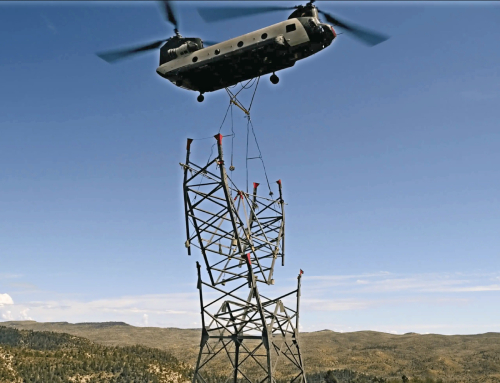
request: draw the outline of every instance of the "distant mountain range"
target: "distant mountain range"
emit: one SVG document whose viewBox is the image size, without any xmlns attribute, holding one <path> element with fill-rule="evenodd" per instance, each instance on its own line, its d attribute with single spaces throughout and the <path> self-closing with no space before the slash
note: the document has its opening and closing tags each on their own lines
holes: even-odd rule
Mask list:
<svg viewBox="0 0 500 383">
<path fill-rule="evenodd" d="M 474 335 L 445 335 L 429 334 L 423 335 L 412 333 L 398 335 L 369 331 L 363 331 L 347 333 L 339 333 L 328 330 L 301 334 L 301 344 L 307 373 L 311 374 L 333 370 L 348 370 L 369 376 L 399 379 L 404 375 L 415 381 L 422 380 L 442 380 L 446 382 L 483 382 L 487 383 L 500 382 L 500 333 L 489 333 Z M 105 346 L 127 346 L 140 345 L 164 350 L 172 354 L 180 361 L 193 366 L 196 360 L 201 334 L 201 329 L 156 328 L 152 327 L 135 327 L 122 322 L 90 323 L 71 324 L 66 322 L 40 323 L 33 321 L 0 322 L 0 326 L 23 330 L 46 331 L 65 333 L 84 338 Z"/>
</svg>

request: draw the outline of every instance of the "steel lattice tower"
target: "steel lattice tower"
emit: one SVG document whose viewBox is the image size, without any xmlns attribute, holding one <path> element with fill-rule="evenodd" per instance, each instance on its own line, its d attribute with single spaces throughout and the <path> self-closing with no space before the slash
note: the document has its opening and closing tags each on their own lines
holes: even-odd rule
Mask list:
<svg viewBox="0 0 500 383">
<path fill-rule="evenodd" d="M 202 335 L 193 383 L 223 382 L 275 382 L 279 377 L 292 376 L 291 382 L 307 383 L 299 343 L 299 312 L 301 273 L 298 277 L 297 289 L 276 298 L 268 298 L 259 293 L 258 285 L 274 285 L 273 273 L 276 262 L 279 258 L 284 266 L 285 215 L 281 181 L 277 181 L 280 196 L 276 199 L 257 196 L 258 183 L 253 183 L 253 194 L 243 192 L 236 187 L 226 172 L 223 156 L 222 134 L 216 135 L 218 155 L 204 166 L 197 165 L 190 161 L 190 148 L 192 140 L 188 138 L 186 161 L 182 166 L 184 170 L 184 197 L 187 239 L 186 246 L 190 256 L 192 246 L 200 249 L 208 279 L 203 281 L 201 266 L 197 261 L 198 283 L 202 324 Z"/>
</svg>

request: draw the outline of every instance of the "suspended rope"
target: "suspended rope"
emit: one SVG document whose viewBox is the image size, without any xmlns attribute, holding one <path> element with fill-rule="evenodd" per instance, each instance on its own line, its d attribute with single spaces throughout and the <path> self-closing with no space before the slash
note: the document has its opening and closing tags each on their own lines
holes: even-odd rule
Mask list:
<svg viewBox="0 0 500 383">
<path fill-rule="evenodd" d="M 233 106 L 236 106 L 245 113 L 247 120 L 247 127 L 246 160 L 246 192 L 248 195 L 248 188 L 249 184 L 248 179 L 248 160 L 260 158 L 262 164 L 266 180 L 271 197 L 273 193 L 271 190 L 265 165 L 250 116 L 250 112 L 256 93 L 260 81 L 260 77 L 248 80 L 245 84 L 241 84 L 241 88 L 234 94 L 229 88 L 225 88 L 230 100 L 223 119 L 218 130 L 219 135 L 230 111 L 231 125 L 231 134 L 222 137 L 231 137 L 231 164 L 229 170 L 233 171 L 235 169 L 233 164 L 234 154 L 234 137 L 235 139 L 234 123 Z M 243 90 L 251 89 L 253 86 L 254 89 L 248 109 L 246 109 L 237 97 Z M 254 140 L 260 156 L 250 158 L 249 153 L 250 130 L 251 128 Z M 213 155 L 215 144 L 212 144 L 209 157 L 206 164 L 209 164 Z M 198 192 L 205 177 L 203 174 L 197 187 Z M 211 135 L 210 137 L 197 138 L 192 140 L 199 140 L 214 139 Z M 198 195 L 195 195 L 193 201 L 196 201 Z M 188 234 L 192 237 L 192 231 Z"/>
<path fill-rule="evenodd" d="M 260 77 L 249 80 L 246 84 L 242 85 L 240 90 L 234 94 L 230 89 L 226 87 L 225 89 L 230 99 L 230 104 L 232 104 L 236 106 L 242 110 L 247 116 L 249 116 L 251 107 L 260 79 Z M 237 96 L 241 93 L 242 90 L 247 89 L 249 89 L 256 84 L 250 105 L 248 109 L 248 110 L 244 107 L 242 103 L 238 100 Z"/>
<path fill-rule="evenodd" d="M 221 130 L 227 117 L 229 111 L 231 108 L 231 120 L 232 118 L 232 106 L 233 105 L 229 104 L 221 124 L 218 131 L 219 134 Z M 216 144 L 212 144 L 210 154 L 207 161 L 207 165 L 209 164 L 212 156 L 215 145 Z M 198 140 L 213 139 L 213 135 L 212 137 L 208 137 L 195 139 L 192 140 Z M 199 191 L 200 186 L 203 181 L 204 175 L 203 175 L 198 186 L 197 190 Z M 196 201 L 196 196 L 195 194 L 194 201 Z"/>
<path fill-rule="evenodd" d="M 252 97 L 248 110 L 250 114 L 251 107 L 252 107 L 255 95 L 260 81 L 260 75 L 257 79 L 256 84 Z"/>
<path fill-rule="evenodd" d="M 221 124 L 218 131 L 219 134 L 221 130 L 227 117 L 230 108 L 233 105 L 229 104 Z M 213 136 L 209 136 L 211 137 L 195 138 L 191 140 L 200 140 L 213 139 Z M 226 137 L 225 135 L 224 137 Z"/>
<path fill-rule="evenodd" d="M 248 169 L 249 151 L 249 128 L 250 116 L 248 115 L 247 129 L 246 144 L 246 186 L 246 191 L 248 195 L 249 178 L 248 180 Z"/>
<path fill-rule="evenodd" d="M 233 122 L 232 105 L 230 102 L 227 109 L 223 119 L 219 127 L 218 132 L 219 134 L 226 120 L 229 110 L 231 110 L 231 120 L 232 132 L 231 136 L 234 138 Z M 210 164 L 211 157 L 212 157 L 215 144 L 212 144 L 210 154 L 207 161 L 206 165 Z M 200 182 L 197 186 L 197 191 L 199 192 L 201 185 L 204 180 L 205 177 L 202 173 L 202 176 L 200 180 Z M 192 140 L 198 140 L 213 139 L 213 136 L 209 137 L 207 137 L 195 139 Z M 190 239 L 193 235 L 193 232 L 190 229 L 189 234 Z M 193 201 L 196 201 L 198 195 L 197 193 L 194 197 Z M 194 227 L 192 220 L 191 221 L 191 227 Z"/>
<path fill-rule="evenodd" d="M 250 112 L 253 104 L 260 80 L 260 76 L 256 78 L 248 81 L 246 84 L 242 85 L 240 90 L 234 95 L 227 87 L 226 90 L 230 98 L 230 104 L 234 105 L 241 109 L 246 115 L 247 121 L 246 153 L 246 192 L 248 193 L 249 184 L 248 173 L 248 161 L 254 159 L 260 159 L 263 167 L 264 172 L 270 195 L 273 195 L 270 185 L 265 165 L 255 132 L 251 118 Z M 251 100 L 247 110 L 238 99 L 237 97 L 240 92 L 244 89 L 249 89 L 255 85 Z M 249 157 L 250 128 L 251 129 L 257 149 L 259 153 L 259 157 Z M 233 149 L 232 147 L 231 160 L 231 167 L 233 163 Z"/>
<path fill-rule="evenodd" d="M 229 170 L 234 171 L 234 137 L 235 139 L 234 123 L 233 106 L 236 106 L 245 113 L 247 120 L 246 151 L 246 158 L 245 162 L 246 168 L 246 192 L 248 195 L 249 185 L 249 175 L 248 160 L 260 159 L 263 169 L 269 191 L 269 196 L 273 195 L 262 154 L 251 118 L 250 113 L 253 104 L 260 80 L 260 76 L 248 81 L 244 84 L 243 83 L 237 93 L 233 93 L 229 88 L 225 88 L 230 100 L 223 119 L 217 132 L 220 133 L 230 111 L 231 123 L 231 134 L 222 137 L 231 137 L 231 164 Z M 254 89 L 250 103 L 247 110 L 238 99 L 237 97 L 243 90 L 252 88 L 254 86 Z M 250 129 L 259 154 L 257 157 L 249 157 L 250 145 Z M 215 144 L 211 146 L 210 154 L 207 161 L 207 166 L 210 162 L 213 155 Z M 200 140 L 211 139 L 214 137 L 206 137 L 202 138 L 192 139 L 194 140 Z M 197 189 L 199 189 L 203 181 L 204 175 Z M 196 200 L 196 195 L 193 199 Z"/>
<path fill-rule="evenodd" d="M 255 132 L 253 125 L 253 124 L 250 118 L 248 118 L 247 130 L 248 132 L 248 126 L 250 126 L 254 137 L 255 143 L 259 153 L 259 157 L 248 158 L 246 159 L 255 159 L 259 158 L 261 161 L 263 168 L 265 176 L 269 191 L 269 195 L 273 195 L 270 185 L 265 164 Z M 248 175 L 247 177 L 247 193 L 248 191 Z M 248 133 L 247 135 L 247 141 L 248 139 Z"/>
<path fill-rule="evenodd" d="M 230 103 L 229 105 L 231 109 L 231 130 L 232 134 L 231 145 L 231 164 L 229 170 L 234 172 L 235 168 L 233 164 L 233 160 L 234 142 L 235 134 L 234 130 L 233 115 L 232 104 Z"/>
</svg>

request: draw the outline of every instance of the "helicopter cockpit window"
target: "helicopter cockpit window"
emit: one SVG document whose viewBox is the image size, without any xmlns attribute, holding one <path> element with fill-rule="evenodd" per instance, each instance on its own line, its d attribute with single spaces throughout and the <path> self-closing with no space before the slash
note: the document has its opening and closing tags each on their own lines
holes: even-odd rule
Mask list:
<svg viewBox="0 0 500 383">
<path fill-rule="evenodd" d="M 287 34 L 289 32 L 295 31 L 296 29 L 296 25 L 294 24 L 290 24 L 286 26 L 286 30 Z"/>
</svg>

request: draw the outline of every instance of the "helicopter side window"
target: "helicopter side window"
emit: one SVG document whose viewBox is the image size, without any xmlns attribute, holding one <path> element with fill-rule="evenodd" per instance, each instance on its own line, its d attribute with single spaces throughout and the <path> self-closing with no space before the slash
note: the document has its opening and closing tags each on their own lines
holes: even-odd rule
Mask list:
<svg viewBox="0 0 500 383">
<path fill-rule="evenodd" d="M 286 26 L 286 30 L 287 34 L 289 32 L 295 31 L 296 29 L 296 25 L 294 24 L 290 24 Z"/>
</svg>

